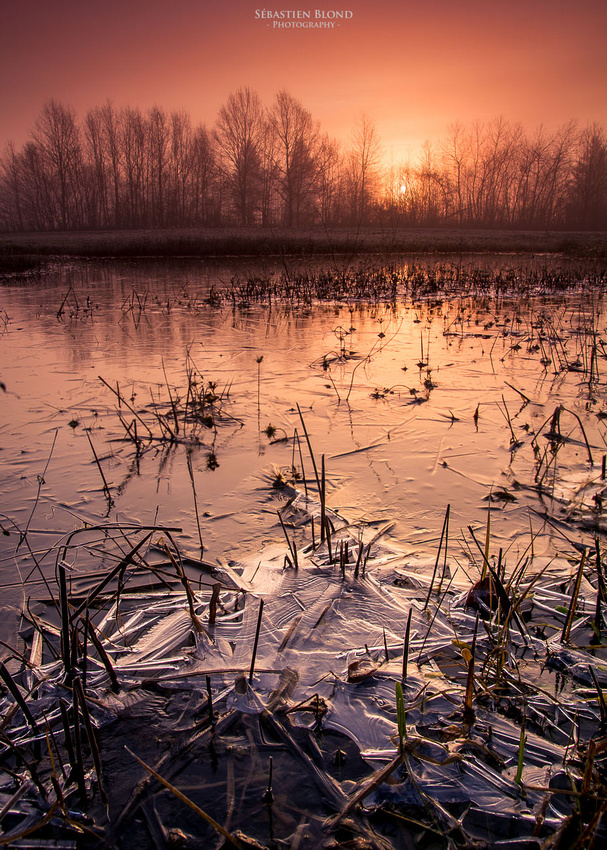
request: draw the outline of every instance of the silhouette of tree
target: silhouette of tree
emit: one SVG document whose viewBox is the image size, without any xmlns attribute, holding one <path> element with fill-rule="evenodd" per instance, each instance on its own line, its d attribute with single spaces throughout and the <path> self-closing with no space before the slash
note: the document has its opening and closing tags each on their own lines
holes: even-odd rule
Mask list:
<svg viewBox="0 0 607 850">
<path fill-rule="evenodd" d="M 255 220 L 255 214 L 260 206 L 262 184 L 261 149 L 263 139 L 264 121 L 263 109 L 258 95 L 247 88 L 242 88 L 230 95 L 226 103 L 220 109 L 214 133 L 219 155 L 219 164 L 224 176 L 236 211 L 242 224 L 252 224 Z"/>
<path fill-rule="evenodd" d="M 45 179 L 55 204 L 54 217 L 54 226 L 64 229 L 82 226 L 82 166 L 80 133 L 74 110 L 52 100 L 43 106 L 41 113 L 36 122 L 32 137 L 38 151 Z"/>
<path fill-rule="evenodd" d="M 348 171 L 349 199 L 352 217 L 355 222 L 360 223 L 367 221 L 371 203 L 375 200 L 379 187 L 380 174 L 379 167 L 381 156 L 381 147 L 374 123 L 365 115 L 361 115 L 355 126 L 347 166 Z"/>
<path fill-rule="evenodd" d="M 121 130 L 121 140 L 123 155 L 125 187 L 125 218 L 135 227 L 147 225 L 146 194 L 147 154 L 146 131 L 146 125 L 142 114 L 139 109 L 127 108 L 122 115 Z"/>
<path fill-rule="evenodd" d="M 607 226 L 607 139 L 604 128 L 594 124 L 580 133 L 571 122 L 551 133 L 541 127 L 531 134 L 501 118 L 467 127 L 455 122 L 438 143 L 425 143 L 416 162 L 382 171 L 380 142 L 373 123 L 364 115 L 356 122 L 349 150 L 343 156 L 337 143 L 328 137 L 298 99 L 281 90 L 266 113 L 256 93 L 245 87 L 231 94 L 219 112 L 213 133 L 193 124 L 186 111 L 168 113 L 157 106 L 145 113 L 133 108 L 116 110 L 110 102 L 89 111 L 80 127 L 73 109 L 51 100 L 44 105 L 27 142 L 19 149 L 9 144 L 0 161 L 0 226 L 8 230 L 187 226 L 239 222 L 245 224 L 366 224 L 375 218 L 391 225 L 457 223 L 463 226 L 575 227 L 600 228 Z"/>
<path fill-rule="evenodd" d="M 89 223 L 96 222 L 102 226 L 115 226 L 122 223 L 123 161 L 120 136 L 121 116 L 109 101 L 103 106 L 89 111 L 85 119 L 84 128 L 84 140 L 89 162 L 88 193 Z"/>
<path fill-rule="evenodd" d="M 14 222 L 19 230 L 24 230 L 26 226 L 26 219 L 24 207 L 26 199 L 26 189 L 24 183 L 24 169 L 22 165 L 23 156 L 16 152 L 14 144 L 10 142 L 0 165 L 2 173 L 4 191 L 0 191 L 0 208 L 2 217 L 6 220 Z"/>
<path fill-rule="evenodd" d="M 318 160 L 320 128 L 313 120 L 311 114 L 305 110 L 299 101 L 283 90 L 278 93 L 269 115 L 269 123 L 275 138 L 273 164 L 276 177 L 276 185 L 283 204 L 283 221 L 287 226 L 299 225 L 306 210 L 306 203 L 311 203 L 317 186 L 319 162 Z"/>
<path fill-rule="evenodd" d="M 596 123 L 582 131 L 576 162 L 573 168 L 570 189 L 569 212 L 570 217 L 581 226 L 601 229 L 607 226 L 607 137 L 604 130 Z"/>
<path fill-rule="evenodd" d="M 342 220 L 345 206 L 345 199 L 344 195 L 345 185 L 342 159 L 338 143 L 324 134 L 320 138 L 317 155 L 318 159 L 318 215 L 324 225 L 334 224 Z"/>
</svg>

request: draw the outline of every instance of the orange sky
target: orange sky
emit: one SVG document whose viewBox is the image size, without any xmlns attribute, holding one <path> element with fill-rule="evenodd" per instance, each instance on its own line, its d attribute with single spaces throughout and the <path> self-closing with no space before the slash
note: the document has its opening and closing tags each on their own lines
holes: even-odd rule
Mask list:
<svg viewBox="0 0 607 850">
<path fill-rule="evenodd" d="M 331 135 L 347 140 L 356 117 L 363 112 L 374 119 L 388 158 L 398 162 L 414 156 L 425 139 L 438 139 L 455 119 L 467 124 L 500 116 L 533 129 L 542 124 L 551 129 L 573 118 L 582 126 L 595 121 L 607 126 L 607 4 L 602 0 L 515 0 L 498 4 L 495 0 L 379 0 L 375 2 L 307 3 L 206 2 L 195 0 L 4 0 L 0 17 L 0 150 L 11 139 L 22 145 L 44 101 L 52 98 L 72 105 L 80 115 L 109 99 L 117 106 L 185 108 L 195 120 L 211 126 L 221 104 L 232 90 L 245 84 L 256 90 L 267 105 L 280 87 L 299 98 Z M 255 17 L 255 9 L 312 11 L 352 10 L 353 18 L 330 30 L 276 29 Z"/>
</svg>

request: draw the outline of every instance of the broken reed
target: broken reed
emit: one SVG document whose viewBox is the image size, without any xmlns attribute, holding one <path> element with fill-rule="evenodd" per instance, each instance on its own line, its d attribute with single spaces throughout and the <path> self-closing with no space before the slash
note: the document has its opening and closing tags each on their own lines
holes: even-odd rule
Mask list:
<svg viewBox="0 0 607 850">
<path fill-rule="evenodd" d="M 594 467 L 594 460 L 590 444 L 582 421 L 578 414 L 562 405 L 558 405 L 537 431 L 532 440 L 532 444 L 536 460 L 535 480 L 537 485 L 541 488 L 551 466 L 556 467 L 558 453 L 569 438 L 564 436 L 561 430 L 562 413 L 567 413 L 574 417 L 580 429 L 586 450 L 589 465 Z M 543 432 L 547 442 L 543 452 L 538 441 Z M 549 423 L 548 430 L 544 430 Z"/>
</svg>

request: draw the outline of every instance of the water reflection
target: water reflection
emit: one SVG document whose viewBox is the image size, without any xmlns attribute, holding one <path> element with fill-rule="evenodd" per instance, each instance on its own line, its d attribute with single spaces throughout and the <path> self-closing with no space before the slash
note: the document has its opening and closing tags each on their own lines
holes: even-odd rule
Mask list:
<svg viewBox="0 0 607 850">
<path fill-rule="evenodd" d="M 549 294 L 543 288 L 517 296 L 476 290 L 463 295 L 403 297 L 392 303 L 243 303 L 233 298 L 210 304 L 208 293 L 247 273 L 274 272 L 241 264 L 88 263 L 59 269 L 34 282 L 5 286 L 1 294 L 2 336 L 3 427 L 2 525 L 11 532 L 3 537 L 2 575 L 13 575 L 17 528 L 62 533 L 80 521 L 104 516 L 144 523 L 159 521 L 181 524 L 186 545 L 198 545 L 192 488 L 185 453 L 189 451 L 208 556 L 228 559 L 280 538 L 270 467 L 292 467 L 293 444 L 270 441 L 263 432 L 268 424 L 291 435 L 301 426 L 296 407 L 299 403 L 317 455 L 326 454 L 330 502 L 354 520 L 393 520 L 392 540 L 418 558 L 436 545 L 446 504 L 452 503 L 453 528 L 485 523 L 488 491 L 509 492 L 513 498 L 496 503 L 493 533 L 515 548 L 529 532 L 528 506 L 554 513 L 563 469 L 573 479 L 587 473 L 581 435 L 573 419 L 540 495 L 534 473 L 538 443 L 543 451 L 546 437 L 532 438 L 557 405 L 563 404 L 581 417 L 598 459 L 605 446 L 602 412 L 604 304 L 602 294 Z M 136 413 L 146 420 L 187 396 L 188 357 L 203 382 L 212 382 L 224 395 L 224 419 L 182 443 L 155 442 L 138 450 L 127 427 Z M 513 265 L 513 258 L 484 258 L 484 275 Z M 559 534 L 547 526 L 543 546 L 561 545 Z M 113 496 L 109 515 L 100 466 Z M 100 381 L 99 376 L 119 393 L 128 406 Z M 453 277 L 463 274 L 460 260 Z"/>
</svg>

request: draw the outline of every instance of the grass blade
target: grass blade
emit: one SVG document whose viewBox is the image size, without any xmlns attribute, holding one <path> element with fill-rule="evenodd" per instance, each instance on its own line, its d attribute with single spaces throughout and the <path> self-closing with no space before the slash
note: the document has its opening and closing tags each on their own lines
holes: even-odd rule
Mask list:
<svg viewBox="0 0 607 850">
<path fill-rule="evenodd" d="M 244 846 L 235 836 L 231 835 L 228 831 L 197 805 L 141 759 L 127 747 L 125 747 L 128 753 L 158 781 L 204 820 L 227 841 L 238 850 L 244 850 Z"/>
</svg>

